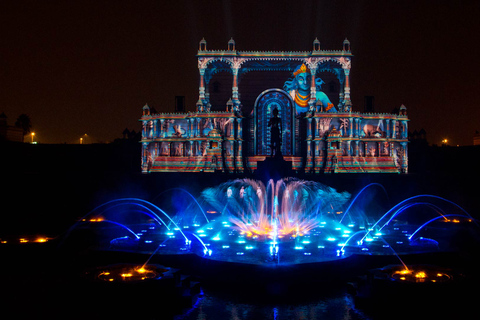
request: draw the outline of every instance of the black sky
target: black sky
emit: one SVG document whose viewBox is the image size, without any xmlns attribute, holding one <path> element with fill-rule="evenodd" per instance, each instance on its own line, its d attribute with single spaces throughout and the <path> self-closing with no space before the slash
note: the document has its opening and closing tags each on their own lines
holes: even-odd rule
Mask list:
<svg viewBox="0 0 480 320">
<path fill-rule="evenodd" d="M 404 103 L 408 109 L 411 130 L 425 128 L 430 144 L 440 144 L 442 138 L 448 138 L 452 145 L 471 145 L 474 132 L 480 129 L 480 42 L 480 1 L 248 1 L 195 1 L 191 0 L 157 1 L 19 1 L 0 2 L 0 112 L 5 112 L 11 126 L 22 112 L 30 115 L 39 143 L 77 143 L 86 132 L 93 142 L 107 142 L 119 137 L 125 128 L 138 130 L 142 106 L 146 103 L 160 111 L 173 111 L 175 95 L 186 95 L 187 110 L 193 111 L 198 97 L 198 73 L 196 55 L 199 41 L 205 36 L 209 49 L 226 49 L 228 40 L 233 36 L 238 50 L 311 50 L 315 36 L 321 41 L 322 49 L 341 50 L 343 39 L 348 38 L 354 55 L 351 74 L 353 111 L 363 111 L 364 95 L 374 95 L 376 112 L 389 112 Z"/>
</svg>

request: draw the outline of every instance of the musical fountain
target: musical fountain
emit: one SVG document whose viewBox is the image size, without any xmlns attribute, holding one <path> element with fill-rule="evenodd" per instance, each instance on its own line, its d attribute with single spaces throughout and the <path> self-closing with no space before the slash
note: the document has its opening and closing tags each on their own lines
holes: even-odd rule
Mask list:
<svg viewBox="0 0 480 320">
<path fill-rule="evenodd" d="M 204 190 L 198 199 L 182 189 L 173 189 L 163 193 L 152 202 L 134 198 L 121 198 L 104 203 L 87 214 L 69 230 L 67 237 L 76 229 L 96 229 L 97 239 L 92 247 L 97 250 L 137 252 L 149 255 L 179 255 L 194 254 L 208 260 L 259 265 L 293 265 L 324 262 L 343 259 L 353 255 L 398 255 L 456 250 L 457 243 L 451 239 L 460 233 L 477 227 L 476 221 L 460 206 L 446 199 L 432 195 L 418 195 L 407 199 L 386 210 L 377 205 L 382 199 L 372 197 L 373 190 L 381 191 L 386 199 L 386 190 L 378 183 L 367 184 L 352 200 L 349 192 L 338 192 L 333 188 L 316 182 L 287 178 L 276 181 L 270 180 L 266 185 L 260 181 L 248 179 L 237 179 Z M 162 207 L 162 203 L 170 202 L 177 212 L 166 212 Z"/>
</svg>

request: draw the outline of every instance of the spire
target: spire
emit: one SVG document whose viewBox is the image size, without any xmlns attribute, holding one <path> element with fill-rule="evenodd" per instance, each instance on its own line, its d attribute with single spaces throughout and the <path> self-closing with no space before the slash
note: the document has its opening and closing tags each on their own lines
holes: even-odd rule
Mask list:
<svg viewBox="0 0 480 320">
<path fill-rule="evenodd" d="M 228 51 L 235 51 L 235 41 L 233 40 L 233 36 L 228 42 Z"/>
<path fill-rule="evenodd" d="M 317 37 L 316 37 L 313 43 L 313 51 L 316 52 L 320 51 L 320 42 Z"/>
<path fill-rule="evenodd" d="M 199 44 L 199 51 L 206 51 L 207 49 L 207 43 L 205 39 L 203 37 Z"/>
<path fill-rule="evenodd" d="M 346 37 L 345 40 L 343 42 L 343 51 L 351 52 L 350 51 L 350 43 Z"/>
</svg>

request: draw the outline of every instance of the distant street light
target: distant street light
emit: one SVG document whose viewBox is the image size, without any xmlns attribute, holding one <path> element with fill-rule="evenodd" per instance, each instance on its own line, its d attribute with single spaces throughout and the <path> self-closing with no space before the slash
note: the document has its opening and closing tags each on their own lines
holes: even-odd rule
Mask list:
<svg viewBox="0 0 480 320">
<path fill-rule="evenodd" d="M 83 144 L 83 138 L 80 138 L 80 144 Z"/>
<path fill-rule="evenodd" d="M 31 132 L 31 143 L 33 144 L 34 143 L 34 139 L 35 133 L 33 132 Z"/>
<path fill-rule="evenodd" d="M 443 139 L 442 141 L 442 145 L 447 145 L 448 141 L 448 139 Z"/>
</svg>

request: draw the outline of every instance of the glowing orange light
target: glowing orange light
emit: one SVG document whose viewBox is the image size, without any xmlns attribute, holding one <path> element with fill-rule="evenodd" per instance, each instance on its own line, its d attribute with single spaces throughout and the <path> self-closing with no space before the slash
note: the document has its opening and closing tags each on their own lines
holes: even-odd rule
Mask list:
<svg viewBox="0 0 480 320">
<path fill-rule="evenodd" d="M 427 277 L 426 273 L 424 271 L 420 271 L 416 273 L 415 276 L 415 277 L 419 279 L 423 279 Z"/>
<path fill-rule="evenodd" d="M 136 268 L 136 272 L 141 273 L 145 273 L 147 270 L 142 266 L 141 268 L 137 269 Z"/>
</svg>

